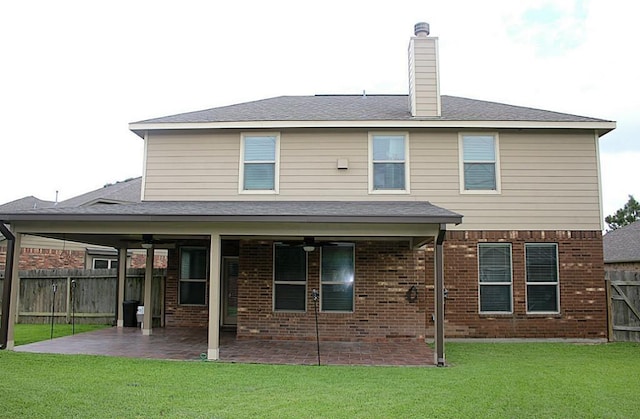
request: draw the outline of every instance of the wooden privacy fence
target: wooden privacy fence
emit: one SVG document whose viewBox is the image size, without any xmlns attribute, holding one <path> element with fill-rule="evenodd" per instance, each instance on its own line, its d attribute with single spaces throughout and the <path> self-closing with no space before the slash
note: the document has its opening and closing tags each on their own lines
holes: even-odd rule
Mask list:
<svg viewBox="0 0 640 419">
<path fill-rule="evenodd" d="M 640 272 L 626 271 L 607 271 L 605 276 L 607 283 L 608 298 L 609 336 L 611 341 L 625 341 L 640 342 Z"/>
<path fill-rule="evenodd" d="M 55 323 L 66 323 L 107 324 L 113 323 L 117 315 L 117 270 L 113 269 L 85 270 L 75 269 L 57 269 L 53 270 L 39 270 L 19 271 L 20 287 L 16 323 L 49 323 L 53 316 Z M 152 300 L 154 325 L 160 326 L 164 317 L 164 286 L 166 275 L 166 269 L 154 269 L 152 287 Z M 138 300 L 142 306 L 145 269 L 128 269 L 125 284 L 124 300 Z M 5 279 L 0 275 L 0 290 Z M 0 301 L 2 296 L 0 291 Z"/>
</svg>

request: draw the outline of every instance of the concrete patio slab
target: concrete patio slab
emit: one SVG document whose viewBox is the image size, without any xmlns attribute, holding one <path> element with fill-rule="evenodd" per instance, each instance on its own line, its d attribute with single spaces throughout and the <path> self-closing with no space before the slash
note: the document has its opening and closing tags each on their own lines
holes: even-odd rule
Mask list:
<svg viewBox="0 0 640 419">
<path fill-rule="evenodd" d="M 113 327 L 95 331 L 19 346 L 14 349 L 18 352 L 73 354 L 84 354 L 154 359 L 199 360 L 207 353 L 207 330 L 202 328 L 161 328 L 153 329 L 153 334 L 145 337 L 138 328 L 117 328 Z M 326 342 L 320 341 L 320 364 L 325 365 L 360 365 L 433 366 L 434 352 L 427 344 L 419 342 L 385 342 L 375 343 L 353 342 Z M 220 343 L 220 361 L 225 362 L 312 365 L 318 364 L 317 345 L 315 341 L 288 341 L 244 339 L 238 340 L 233 332 L 222 332 Z"/>
</svg>

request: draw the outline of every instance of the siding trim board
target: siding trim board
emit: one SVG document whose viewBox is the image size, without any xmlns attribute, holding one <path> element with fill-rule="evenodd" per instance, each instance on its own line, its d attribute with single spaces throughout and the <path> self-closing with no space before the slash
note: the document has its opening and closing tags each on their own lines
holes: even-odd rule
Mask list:
<svg viewBox="0 0 640 419">
<path fill-rule="evenodd" d="M 483 129 L 573 129 L 596 130 L 600 137 L 616 128 L 615 122 L 603 121 L 579 121 L 494 121 L 444 120 L 424 118 L 416 118 L 412 120 L 384 120 L 356 121 L 352 120 L 336 121 L 252 121 L 181 123 L 132 123 L 128 128 L 142 137 L 147 131 L 178 130 L 237 129 L 274 129 L 297 128 L 361 128 L 372 129 L 381 128 L 385 129 L 420 128 Z"/>
</svg>

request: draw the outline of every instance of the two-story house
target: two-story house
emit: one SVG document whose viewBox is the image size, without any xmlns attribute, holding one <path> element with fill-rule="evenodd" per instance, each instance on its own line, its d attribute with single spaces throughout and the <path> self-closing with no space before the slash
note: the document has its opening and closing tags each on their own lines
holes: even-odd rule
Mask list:
<svg viewBox="0 0 640 419">
<path fill-rule="evenodd" d="M 166 327 L 196 326 L 209 327 L 208 358 L 218 359 L 220 330 L 225 327 L 235 330 L 238 339 L 315 339 L 314 304 L 318 307 L 320 338 L 328 340 L 435 340 L 437 363 L 444 363 L 444 337 L 492 338 L 606 338 L 607 326 L 602 247 L 602 219 L 598 143 L 600 137 L 616 127 L 611 121 L 439 94 L 438 38 L 430 37 L 427 24 L 417 24 L 409 45 L 409 95 L 353 95 L 285 96 L 132 123 L 130 128 L 145 144 L 141 203 L 122 205 L 95 205 L 87 208 L 36 210 L 19 214 L 0 214 L 0 220 L 10 224 L 18 242 L 22 233 L 114 246 L 124 255 L 127 248 L 144 246 L 152 259 L 154 246 L 168 248 L 168 268 L 164 305 Z M 145 290 L 145 306 L 151 302 L 150 279 Z M 145 319 L 143 333 L 152 334 L 150 319 Z"/>
</svg>

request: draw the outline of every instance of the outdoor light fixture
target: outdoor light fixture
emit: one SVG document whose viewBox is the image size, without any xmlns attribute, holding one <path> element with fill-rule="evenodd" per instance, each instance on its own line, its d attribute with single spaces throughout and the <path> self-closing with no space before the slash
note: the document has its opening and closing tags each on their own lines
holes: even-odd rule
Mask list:
<svg viewBox="0 0 640 419">
<path fill-rule="evenodd" d="M 141 243 L 141 247 L 144 249 L 151 249 L 153 246 L 153 236 L 149 234 L 143 234 L 143 239 Z"/>
<path fill-rule="evenodd" d="M 304 245 L 303 248 L 304 251 L 307 252 L 311 252 L 315 250 L 315 246 L 311 245 Z"/>
</svg>

